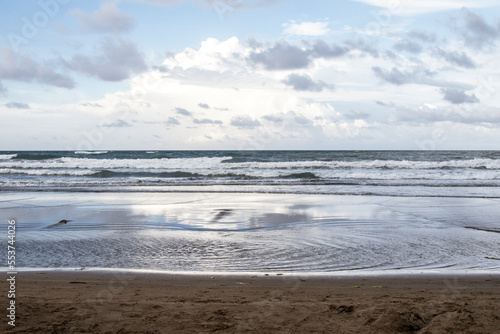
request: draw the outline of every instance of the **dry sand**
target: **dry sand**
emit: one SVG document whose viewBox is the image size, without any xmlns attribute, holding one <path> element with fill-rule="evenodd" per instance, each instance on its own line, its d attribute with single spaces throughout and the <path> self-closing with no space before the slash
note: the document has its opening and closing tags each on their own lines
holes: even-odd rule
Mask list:
<svg viewBox="0 0 500 334">
<path fill-rule="evenodd" d="M 500 333 L 500 275 L 443 276 L 439 275 L 318 277 L 269 274 L 247 275 L 185 275 L 87 271 L 18 273 L 16 292 L 17 313 L 16 328 L 11 328 L 4 319 L 3 329 L 16 333 L 284 333 Z"/>
</svg>

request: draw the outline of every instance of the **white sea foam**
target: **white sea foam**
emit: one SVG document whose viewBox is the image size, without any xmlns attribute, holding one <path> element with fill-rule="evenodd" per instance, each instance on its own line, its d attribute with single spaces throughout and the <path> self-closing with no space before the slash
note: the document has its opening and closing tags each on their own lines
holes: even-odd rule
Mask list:
<svg viewBox="0 0 500 334">
<path fill-rule="evenodd" d="M 0 154 L 0 160 L 6 160 L 14 158 L 18 155 L 16 154 Z"/>
<path fill-rule="evenodd" d="M 166 158 L 160 159 L 88 159 L 64 157 L 59 159 L 27 161 L 28 160 L 18 161 L 10 161 L 0 162 L 0 167 L 9 168 L 71 168 L 94 169 L 114 169 L 118 168 L 137 169 L 175 169 L 202 168 L 213 168 L 221 165 L 221 161 L 229 159 L 227 157 L 215 158 L 202 157 L 198 158 L 176 158 L 170 159 Z"/>
<path fill-rule="evenodd" d="M 126 173 L 139 173 L 184 172 L 208 176 L 231 174 L 235 175 L 262 178 L 273 178 L 287 176 L 293 174 L 310 173 L 324 179 L 366 179 L 393 180 L 397 179 L 462 180 L 500 180 L 500 160 L 488 159 L 456 160 L 439 162 L 427 161 L 384 161 L 380 160 L 370 161 L 303 161 L 226 163 L 230 157 L 218 157 L 143 159 L 88 159 L 65 157 L 56 159 L 44 160 L 6 160 L 0 161 L 0 168 L 3 174 L 52 175 L 91 175 L 103 170 Z"/>
<path fill-rule="evenodd" d="M 222 174 L 226 173 L 241 174 L 260 177 L 273 177 L 286 174 L 310 172 L 322 177 L 333 177 L 347 173 L 352 176 L 355 172 L 368 173 L 370 178 L 373 174 L 380 175 L 383 179 L 385 171 L 393 173 L 406 170 L 409 174 L 432 173 L 447 175 L 454 173 L 461 173 L 467 178 L 474 178 L 474 173 L 484 175 L 483 171 L 500 171 L 500 160 L 488 159 L 455 160 L 438 162 L 432 161 L 396 161 L 392 160 L 358 161 L 297 161 L 275 162 L 248 162 L 234 163 L 228 162 L 232 157 L 219 157 L 140 159 L 91 159 L 65 157 L 56 159 L 44 160 L 12 160 L 6 158 L 0 161 L 0 168 L 45 169 L 76 169 L 109 170 L 156 172 L 182 171 L 196 173 L 203 173 L 207 170 L 206 174 Z"/>
<path fill-rule="evenodd" d="M 105 169 L 118 173 L 129 173 L 133 179 L 123 175 L 119 178 L 126 182 L 135 183 L 147 173 L 150 181 L 156 180 L 161 183 L 168 182 L 165 176 L 154 176 L 160 173 L 182 172 L 190 173 L 204 179 L 207 184 L 219 183 L 221 178 L 240 181 L 246 184 L 260 184 L 267 183 L 274 179 L 279 179 L 284 183 L 295 182 L 292 180 L 306 178 L 310 181 L 326 182 L 339 180 L 344 181 L 376 180 L 385 181 L 411 180 L 416 181 L 420 180 L 437 181 L 469 181 L 473 180 L 484 181 L 500 181 L 500 170 L 469 170 L 465 171 L 459 170 L 378 170 L 356 169 L 345 170 L 321 169 L 317 170 L 305 169 L 284 170 L 280 169 L 242 169 L 237 172 L 220 168 L 205 168 L 201 169 L 189 168 L 175 169 L 147 169 L 113 168 Z M 49 176 L 89 176 L 98 174 L 103 169 L 95 168 L 90 169 L 72 168 L 34 168 L 30 169 L 22 168 L 0 168 L 0 174 L 9 174 Z M 309 172 L 318 178 L 311 177 L 307 178 Z M 188 175 L 183 179 L 189 179 L 193 177 Z M 174 179 L 181 179 L 179 176 Z"/>
<path fill-rule="evenodd" d="M 40 176 L 44 175 L 51 176 L 51 175 L 58 176 L 83 176 L 92 175 L 97 173 L 97 171 L 89 170 L 84 170 L 64 169 L 60 170 L 52 169 L 20 169 L 2 168 L 0 170 L 0 174 L 9 174 L 32 175 L 36 175 Z"/>
<path fill-rule="evenodd" d="M 73 153 L 78 154 L 104 154 L 109 152 L 107 151 L 76 151 Z"/>
<path fill-rule="evenodd" d="M 500 160 L 492 159 L 471 159 L 469 160 L 432 161 L 411 161 L 405 160 L 401 161 L 395 160 L 376 160 L 370 161 L 366 160 L 358 161 L 297 161 L 275 162 L 256 162 L 228 163 L 232 168 L 279 168 L 283 169 L 296 168 L 341 168 L 384 169 L 433 169 L 456 168 L 473 168 L 500 169 Z"/>
</svg>

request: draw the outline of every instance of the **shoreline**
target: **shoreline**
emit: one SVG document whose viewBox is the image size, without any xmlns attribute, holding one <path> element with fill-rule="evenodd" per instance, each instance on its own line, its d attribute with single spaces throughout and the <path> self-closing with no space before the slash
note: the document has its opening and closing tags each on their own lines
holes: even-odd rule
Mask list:
<svg viewBox="0 0 500 334">
<path fill-rule="evenodd" d="M 416 194 L 407 193 L 393 194 L 370 192 L 339 192 L 317 191 L 298 191 L 254 190 L 237 190 L 233 188 L 226 190 L 217 188 L 228 187 L 226 185 L 199 185 L 183 186 L 161 185 L 155 186 L 149 185 L 147 186 L 139 185 L 135 186 L 117 187 L 114 189 L 107 187 L 96 187 L 88 188 L 70 187 L 66 188 L 58 187 L 42 187 L 38 188 L 34 187 L 21 188 L 13 187 L 12 188 L 6 187 L 0 188 L 0 194 L 4 194 L 8 195 L 34 193 L 38 194 L 57 193 L 80 194 L 141 194 L 212 194 L 218 194 L 265 195 L 317 196 L 365 197 L 386 198 L 403 198 L 469 199 L 480 199 L 500 201 L 500 195 L 475 195 L 471 194 L 465 195 L 460 195 L 444 194 L 438 195 L 430 193 Z M 458 190 L 469 190 L 475 187 L 469 186 L 456 186 L 451 188 Z M 311 184 L 293 185 L 292 187 L 303 187 L 308 186 Z M 422 186 L 431 190 L 437 188 L 436 186 Z M 267 186 L 251 185 L 246 187 L 269 187 Z M 338 185 L 325 185 L 334 187 Z M 236 185 L 231 185 L 229 187 L 233 187 Z M 196 189 L 190 190 L 191 187 Z M 212 190 L 209 188 L 216 188 Z"/>
<path fill-rule="evenodd" d="M 176 275 L 160 273 L 91 272 L 85 270 L 72 272 L 18 272 L 16 299 L 18 305 L 16 327 L 8 331 L 13 333 L 46 332 L 63 332 L 82 333 L 86 332 L 159 333 L 236 333 L 247 332 L 270 333 L 305 332 L 326 333 L 390 333 L 419 331 L 425 333 L 469 332 L 498 334 L 500 322 L 497 312 L 500 305 L 500 275 L 429 275 L 370 277 L 305 277 L 284 275 L 280 276 L 222 275 Z"/>
<path fill-rule="evenodd" d="M 30 275 L 43 272 L 67 274 L 74 273 L 105 274 L 123 274 L 146 275 L 164 275 L 194 277 L 211 275 L 240 277 L 261 276 L 276 276 L 296 278 L 308 277 L 315 278 L 362 278 L 421 277 L 427 277 L 432 278 L 466 276 L 474 277 L 483 276 L 497 276 L 500 280 L 500 269 L 494 270 L 438 270 L 376 270 L 370 271 L 348 270 L 324 272 L 304 271 L 287 271 L 285 270 L 263 271 L 191 271 L 187 270 L 181 271 L 154 269 L 114 268 L 102 268 L 98 267 L 82 268 L 41 268 L 16 268 L 17 274 L 26 274 Z M 7 267 L 2 267 L 0 271 L 7 272 Z"/>
</svg>

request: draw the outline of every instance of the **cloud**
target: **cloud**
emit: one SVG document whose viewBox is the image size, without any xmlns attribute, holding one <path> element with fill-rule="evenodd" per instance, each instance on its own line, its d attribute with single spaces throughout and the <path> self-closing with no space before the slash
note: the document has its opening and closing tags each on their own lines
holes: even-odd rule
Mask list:
<svg viewBox="0 0 500 334">
<path fill-rule="evenodd" d="M 208 109 L 210 109 L 210 106 L 208 104 L 204 103 L 200 103 L 197 105 L 201 108 Z"/>
<path fill-rule="evenodd" d="M 175 5 L 179 3 L 184 0 L 135 0 L 135 2 L 139 2 L 146 3 L 153 5 L 162 6 L 170 6 Z"/>
<path fill-rule="evenodd" d="M 262 116 L 262 119 L 272 124 L 265 124 L 268 126 L 274 126 L 280 129 L 286 129 L 291 132 L 302 131 L 306 127 L 314 127 L 314 122 L 309 115 L 300 113 L 299 114 L 294 111 L 290 110 L 286 113 L 280 113 L 270 114 Z"/>
<path fill-rule="evenodd" d="M 452 51 L 454 52 L 448 52 L 440 48 L 435 49 L 435 54 L 444 59 L 450 63 L 465 68 L 476 68 L 475 64 L 469 56 L 464 52 Z"/>
<path fill-rule="evenodd" d="M 415 54 L 418 54 L 422 52 L 423 48 L 419 43 L 407 39 L 403 39 L 394 44 L 394 49 L 398 50 L 399 51 L 404 51 Z"/>
<path fill-rule="evenodd" d="M 297 47 L 291 45 L 286 42 L 278 42 L 272 47 L 259 52 L 252 52 L 249 57 L 250 61 L 255 64 L 261 64 L 268 70 L 281 70 L 298 69 L 307 67 L 310 61 L 308 56 L 308 52 Z"/>
<path fill-rule="evenodd" d="M 368 119 L 370 116 L 370 114 L 357 110 L 351 109 L 346 113 L 345 112 L 344 117 L 348 119 L 356 120 L 357 119 Z"/>
<path fill-rule="evenodd" d="M 180 114 L 186 116 L 192 116 L 192 113 L 187 110 L 183 108 L 176 107 L 175 110 L 177 114 Z"/>
<path fill-rule="evenodd" d="M 328 34 L 330 31 L 328 28 L 328 22 L 307 22 L 297 23 L 291 20 L 291 23 L 286 23 L 282 26 L 286 27 L 284 33 L 288 35 L 309 36 L 320 36 Z"/>
<path fill-rule="evenodd" d="M 1 81 L 0 84 L 0 94 L 5 93 L 9 90 L 2 84 L 2 83 Z"/>
<path fill-rule="evenodd" d="M 410 15 L 421 14 L 451 10 L 456 10 L 456 9 L 464 6 L 478 8 L 497 7 L 497 0 L 477 0 L 473 2 L 472 1 L 458 0 L 442 0 L 438 1 L 432 0 L 408 1 L 404 2 L 397 1 L 377 0 L 353 0 L 353 1 L 365 3 L 377 7 L 385 8 L 393 15 Z"/>
<path fill-rule="evenodd" d="M 170 6 L 175 5 L 179 3 L 184 0 L 135 0 L 135 2 L 144 3 L 161 6 Z"/>
<path fill-rule="evenodd" d="M 284 121 L 284 118 L 282 116 L 278 115 L 264 115 L 262 118 L 268 121 L 275 123 L 280 123 Z"/>
<path fill-rule="evenodd" d="M 306 49 L 302 49 L 296 46 L 288 44 L 286 41 L 277 42 L 274 46 L 266 48 L 257 52 L 250 52 L 249 59 L 251 63 L 263 65 L 266 70 L 281 70 L 302 69 L 308 67 L 312 58 L 335 58 L 343 56 L 352 51 L 357 50 L 370 55 L 375 58 L 379 58 L 379 52 L 371 42 L 361 39 L 348 40 L 344 42 L 346 46 L 340 46 L 336 44 L 330 44 L 318 38 L 312 45 L 305 41 Z"/>
<path fill-rule="evenodd" d="M 342 47 L 335 44 L 329 44 L 322 40 L 316 40 L 311 49 L 313 56 L 317 58 L 334 58 L 342 56 L 348 53 L 350 49 L 346 47 Z"/>
<path fill-rule="evenodd" d="M 230 125 L 238 127 L 241 128 L 247 128 L 249 129 L 257 127 L 261 125 L 259 121 L 254 119 L 247 115 L 242 115 L 240 116 L 232 117 Z"/>
<path fill-rule="evenodd" d="M 105 3 L 97 10 L 90 14 L 85 14 L 81 9 L 76 9 L 71 12 L 71 15 L 77 19 L 85 30 L 93 32 L 118 33 L 128 31 L 133 28 L 134 22 L 132 17 L 119 10 L 114 3 Z"/>
<path fill-rule="evenodd" d="M 381 106 L 388 107 L 394 107 L 394 103 L 392 102 L 387 103 L 382 101 L 377 101 L 379 100 L 375 101 L 376 104 Z"/>
<path fill-rule="evenodd" d="M 251 37 L 250 37 L 246 40 L 246 44 L 252 49 L 256 49 L 262 47 L 263 45 L 262 43 L 257 41 L 255 38 Z"/>
<path fill-rule="evenodd" d="M 13 51 L 10 47 L 4 46 L 0 48 L 0 80 L 5 79 L 26 82 L 31 82 L 35 81 L 40 83 L 63 88 L 74 88 L 75 84 L 72 78 L 63 74 L 58 73 L 53 70 L 52 67 L 41 65 L 28 56 L 25 56 Z"/>
<path fill-rule="evenodd" d="M 314 124 L 314 122 L 303 115 L 296 115 L 294 119 L 296 123 L 297 123 L 303 126 L 313 126 Z"/>
<path fill-rule="evenodd" d="M 446 122 L 450 122 L 466 124 L 500 124 L 500 109 L 493 107 L 483 107 L 479 108 L 475 107 L 471 109 L 461 106 L 454 105 L 445 107 L 437 107 L 431 104 L 425 104 L 417 108 L 411 108 L 399 106 L 396 107 L 396 119 L 399 121 L 424 124 L 427 123 Z"/>
<path fill-rule="evenodd" d="M 314 82 L 311 77 L 306 74 L 290 74 L 286 79 L 282 81 L 284 83 L 289 86 L 291 86 L 294 90 L 299 91 L 308 91 L 317 92 L 321 91 L 325 88 L 333 88 L 332 86 L 327 84 L 322 81 Z"/>
<path fill-rule="evenodd" d="M 127 79 L 133 74 L 137 74 L 145 71 L 147 67 L 142 56 L 138 51 L 134 43 L 126 41 L 121 38 L 116 38 L 106 37 L 98 47 L 99 54 L 92 58 L 84 55 L 76 55 L 70 60 L 64 63 L 69 69 L 89 75 L 97 77 L 105 81 L 121 81 Z"/>
<path fill-rule="evenodd" d="M 415 29 L 408 32 L 407 37 L 411 39 L 416 39 L 422 42 L 428 43 L 432 43 L 436 42 L 437 39 L 435 34 L 420 30 Z"/>
<path fill-rule="evenodd" d="M 436 74 L 422 67 L 418 67 L 414 68 L 410 71 L 402 71 L 395 67 L 390 70 L 383 69 L 379 67 L 372 67 L 372 71 L 374 72 L 375 76 L 382 80 L 395 85 L 414 84 L 425 85 L 439 87 L 460 89 L 465 90 L 469 90 L 474 88 L 474 86 L 469 84 L 457 82 L 451 82 L 443 80 L 434 79 L 433 76 Z"/>
<path fill-rule="evenodd" d="M 370 44 L 370 43 L 363 39 L 356 39 L 352 40 L 349 40 L 345 41 L 345 45 L 346 43 L 351 49 L 355 50 L 359 50 L 369 54 L 374 58 L 378 58 L 379 56 L 378 50 L 373 46 L 373 43 Z"/>
<path fill-rule="evenodd" d="M 220 87 L 234 84 L 234 82 L 245 82 L 249 75 L 254 69 L 249 66 L 247 56 L 251 51 L 240 44 L 238 38 L 232 37 L 224 41 L 220 41 L 213 38 L 209 38 L 201 43 L 201 46 L 197 49 L 188 47 L 182 51 L 172 56 L 167 56 L 162 64 L 163 71 L 166 73 L 163 77 L 173 80 L 177 80 L 188 85 L 208 86 L 212 87 L 216 86 Z"/>
<path fill-rule="evenodd" d="M 379 67 L 372 67 L 372 71 L 374 72 L 377 77 L 384 81 L 397 85 L 401 85 L 415 82 L 415 72 L 405 72 L 401 71 L 397 68 L 393 67 L 390 71 L 382 69 Z"/>
<path fill-rule="evenodd" d="M 255 64 L 260 64 L 269 70 L 281 70 L 300 69 L 308 67 L 311 61 L 310 57 L 315 58 L 333 58 L 340 57 L 354 50 L 358 50 L 371 55 L 375 58 L 379 57 L 378 51 L 373 44 L 365 40 L 361 39 L 348 40 L 344 42 L 347 46 L 341 46 L 334 44 L 327 44 L 324 40 L 318 39 L 312 45 L 305 43 L 308 49 L 302 49 L 296 46 L 291 45 L 284 41 L 277 42 L 274 46 L 257 52 L 252 52 L 249 57 L 250 61 Z"/>
<path fill-rule="evenodd" d="M 102 127 L 115 127 L 119 128 L 126 127 L 131 127 L 132 125 L 125 121 L 121 119 L 119 119 L 114 122 L 103 124 Z"/>
<path fill-rule="evenodd" d="M 219 11 L 222 13 L 229 12 L 236 9 L 252 8 L 256 8 L 266 6 L 277 2 L 281 0 L 248 0 L 244 1 L 236 0 L 190 0 L 192 2 L 211 6 L 214 10 Z M 135 2 L 144 3 L 160 6 L 170 6 L 179 4 L 183 2 L 187 2 L 188 0 L 134 0 Z"/>
<path fill-rule="evenodd" d="M 213 124 L 222 125 L 223 123 L 223 122 L 219 120 L 203 119 L 194 118 L 193 121 L 193 123 L 200 124 Z"/>
<path fill-rule="evenodd" d="M 5 105 L 7 108 L 16 109 L 30 109 L 30 106 L 28 104 L 20 102 L 8 102 L 10 103 L 6 103 Z"/>
<path fill-rule="evenodd" d="M 483 17 L 479 15 L 472 12 L 465 8 L 462 8 L 462 17 L 464 21 L 465 25 L 461 30 L 462 37 L 465 39 L 466 45 L 475 48 L 481 48 L 492 43 L 496 40 L 500 38 L 500 28 L 489 24 L 485 21 Z"/>
<path fill-rule="evenodd" d="M 462 90 L 457 89 L 453 88 L 444 88 L 440 89 L 440 91 L 443 95 L 444 100 L 448 101 L 454 104 L 471 103 L 476 103 L 480 102 L 478 98 L 474 95 L 468 95 Z"/>
<path fill-rule="evenodd" d="M 180 125 L 180 122 L 174 117 L 169 117 L 169 119 L 163 123 L 168 126 L 173 126 Z"/>
<path fill-rule="evenodd" d="M 84 103 L 81 103 L 80 105 L 88 107 L 103 108 L 103 106 L 98 103 L 93 103 L 88 102 Z"/>
</svg>

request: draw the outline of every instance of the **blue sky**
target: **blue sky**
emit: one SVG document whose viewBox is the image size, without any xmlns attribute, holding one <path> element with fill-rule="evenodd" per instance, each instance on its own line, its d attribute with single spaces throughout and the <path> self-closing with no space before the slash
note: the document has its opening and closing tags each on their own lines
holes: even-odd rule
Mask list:
<svg viewBox="0 0 500 334">
<path fill-rule="evenodd" d="M 414 1 L 386 0 L 328 1 L 242 0 L 145 0 L 99 1 L 42 0 L 3 2 L 0 25 L 0 150 L 203 149 L 500 149 L 500 65 L 498 45 L 500 41 L 500 8 L 495 1 Z"/>
</svg>

